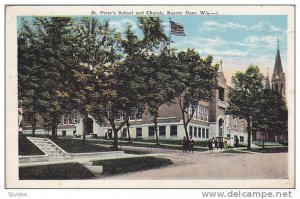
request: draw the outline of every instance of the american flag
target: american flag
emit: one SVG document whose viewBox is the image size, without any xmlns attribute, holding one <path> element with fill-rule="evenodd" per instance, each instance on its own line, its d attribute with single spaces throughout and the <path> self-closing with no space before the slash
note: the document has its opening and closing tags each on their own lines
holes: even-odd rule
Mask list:
<svg viewBox="0 0 300 199">
<path fill-rule="evenodd" d="M 182 25 L 178 23 L 176 23 L 172 21 L 170 21 L 171 25 L 171 34 L 173 34 L 179 36 L 185 36 L 185 34 L 183 25 Z"/>
</svg>

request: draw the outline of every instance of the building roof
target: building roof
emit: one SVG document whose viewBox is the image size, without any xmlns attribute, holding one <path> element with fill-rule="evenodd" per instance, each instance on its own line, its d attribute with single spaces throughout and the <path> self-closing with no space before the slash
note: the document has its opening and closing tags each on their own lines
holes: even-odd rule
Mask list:
<svg viewBox="0 0 300 199">
<path fill-rule="evenodd" d="M 281 60 L 280 54 L 279 45 L 278 45 L 276 57 L 274 67 L 273 75 L 278 74 L 278 75 L 283 73 L 282 65 Z"/>
<path fill-rule="evenodd" d="M 271 89 L 269 77 L 268 73 L 267 76 L 265 78 L 265 88 L 267 89 Z"/>
</svg>

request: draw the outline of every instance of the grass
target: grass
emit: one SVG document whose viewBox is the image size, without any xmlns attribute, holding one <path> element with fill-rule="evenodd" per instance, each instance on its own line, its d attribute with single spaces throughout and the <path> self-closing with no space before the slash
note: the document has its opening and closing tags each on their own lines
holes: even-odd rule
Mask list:
<svg viewBox="0 0 300 199">
<path fill-rule="evenodd" d="M 19 167 L 19 179 L 22 180 L 58 180 L 77 179 L 89 179 L 95 177 L 95 175 L 90 171 L 80 164 L 78 163 L 67 163 L 65 164 L 43 165 L 39 166 L 21 167 Z"/>
<path fill-rule="evenodd" d="M 138 171 L 151 169 L 156 168 L 163 167 L 174 164 L 171 160 L 163 158 L 153 157 L 137 157 L 135 158 L 127 158 L 121 159 L 103 160 L 95 161 L 94 160 L 93 165 L 97 166 L 98 165 L 102 165 L 103 167 L 103 175 L 108 175 L 121 174 L 125 173 Z"/>
<path fill-rule="evenodd" d="M 237 150 L 229 149 L 230 150 L 225 150 L 221 152 L 223 153 L 245 153 Z"/>
<path fill-rule="evenodd" d="M 182 145 L 182 140 L 159 140 L 159 143 L 162 144 L 169 144 L 178 145 Z M 131 139 L 133 143 L 134 142 L 143 142 L 151 144 L 155 144 L 156 142 L 156 140 L 150 139 L 149 140 L 145 139 Z M 197 146 L 203 147 L 207 147 L 207 141 L 195 141 L 194 139 L 194 145 Z M 123 138 L 119 140 L 125 141 L 129 141 L 128 140 L 127 138 Z"/>
<path fill-rule="evenodd" d="M 160 141 L 160 145 L 156 145 L 154 140 L 132 140 L 132 142 L 130 145 L 127 143 L 121 142 L 121 146 L 134 146 L 141 147 L 156 148 L 160 148 L 178 150 L 182 150 L 182 146 L 181 141 Z M 113 141 L 112 140 L 106 141 L 102 140 L 98 140 L 96 141 L 94 140 L 90 143 L 112 144 Z M 194 148 L 194 151 L 206 151 L 209 149 L 199 148 Z M 144 142 L 142 143 L 138 143 L 135 141 Z M 118 142 L 119 147 L 120 146 L 120 142 Z M 203 147 L 207 147 L 207 143 L 206 145 Z M 194 146 L 198 146 L 200 145 L 196 145 Z M 124 141 L 124 140 L 125 139 L 121 140 Z"/>
<path fill-rule="evenodd" d="M 43 151 L 42 151 L 35 145 L 29 140 L 27 139 L 25 135 L 20 134 L 18 137 L 18 152 L 20 156 L 38 155 L 45 155 Z"/>
<path fill-rule="evenodd" d="M 288 152 L 288 147 L 265 147 L 267 148 L 262 149 L 264 148 L 255 149 L 251 149 L 252 152 L 267 153 L 284 153 Z"/>
<path fill-rule="evenodd" d="M 86 140 L 84 144 L 82 140 L 77 140 L 65 138 L 64 139 L 58 138 L 50 138 L 51 140 L 67 152 L 70 153 L 79 153 L 98 152 L 102 152 L 111 151 L 111 149 L 107 147 L 104 147 L 96 145 L 91 142 Z"/>
</svg>

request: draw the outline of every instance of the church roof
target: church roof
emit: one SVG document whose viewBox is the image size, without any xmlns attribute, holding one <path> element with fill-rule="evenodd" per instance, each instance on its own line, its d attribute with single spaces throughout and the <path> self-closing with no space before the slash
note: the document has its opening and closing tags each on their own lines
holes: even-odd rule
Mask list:
<svg viewBox="0 0 300 199">
<path fill-rule="evenodd" d="M 277 52 L 275 61 L 273 75 L 278 74 L 282 74 L 283 72 L 281 60 L 279 47 L 278 45 Z"/>
<path fill-rule="evenodd" d="M 267 76 L 265 78 L 265 88 L 267 89 L 271 89 L 269 77 L 268 73 Z"/>
</svg>

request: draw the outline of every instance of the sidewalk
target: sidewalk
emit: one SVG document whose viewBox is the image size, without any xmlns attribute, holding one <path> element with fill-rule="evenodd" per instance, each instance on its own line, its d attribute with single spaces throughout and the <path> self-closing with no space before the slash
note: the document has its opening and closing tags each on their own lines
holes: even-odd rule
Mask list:
<svg viewBox="0 0 300 199">
<path fill-rule="evenodd" d="M 130 154 L 126 154 L 114 156 L 106 157 L 94 157 L 78 158 L 55 161 L 39 162 L 21 163 L 19 163 L 19 167 L 34 166 L 46 165 L 57 164 L 74 163 L 78 162 L 80 163 L 84 162 L 88 162 L 100 160 L 120 159 L 122 159 L 136 157 L 151 157 L 156 156 L 154 157 L 161 156 L 161 157 L 166 155 L 165 154 L 157 153 L 155 154 L 144 154 L 140 155 Z"/>
</svg>

